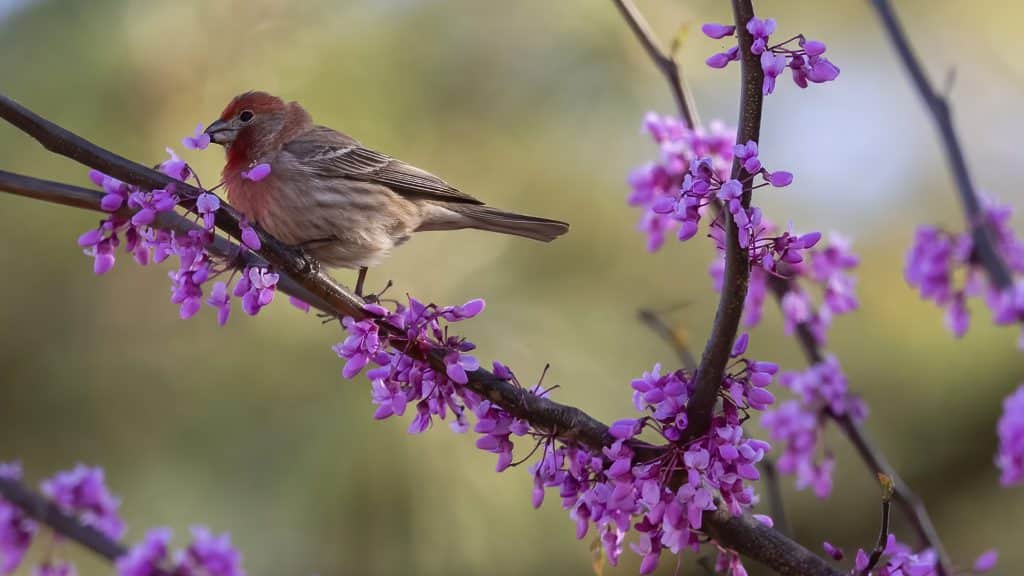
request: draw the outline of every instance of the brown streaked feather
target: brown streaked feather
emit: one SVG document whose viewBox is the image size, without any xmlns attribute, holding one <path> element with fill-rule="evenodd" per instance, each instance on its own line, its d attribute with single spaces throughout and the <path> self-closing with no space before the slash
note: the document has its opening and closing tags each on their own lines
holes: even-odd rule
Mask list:
<svg viewBox="0 0 1024 576">
<path fill-rule="evenodd" d="M 284 146 L 283 150 L 297 158 L 306 170 L 319 176 L 367 181 L 386 185 L 400 195 L 408 197 L 439 201 L 473 204 L 483 204 L 481 201 L 453 187 L 437 176 L 381 153 L 363 147 L 355 139 L 329 128 L 318 126 L 297 137 Z"/>
</svg>

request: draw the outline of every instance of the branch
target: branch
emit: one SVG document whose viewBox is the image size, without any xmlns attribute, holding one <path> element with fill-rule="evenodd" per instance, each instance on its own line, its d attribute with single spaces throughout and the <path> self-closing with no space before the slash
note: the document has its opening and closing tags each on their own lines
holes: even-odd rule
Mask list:
<svg viewBox="0 0 1024 576">
<path fill-rule="evenodd" d="M 651 60 L 666 79 L 681 116 L 692 130 L 700 126 L 700 121 L 695 108 L 691 104 L 693 98 L 679 71 L 678 65 L 672 56 L 662 51 L 659 47 L 659 43 L 647 22 L 631 0 L 613 0 L 628 25 L 644 48 Z"/>
<path fill-rule="evenodd" d="M 739 243 L 737 226 L 728 210 L 723 212 L 726 235 L 724 276 L 719 304 L 712 330 L 695 377 L 695 391 L 688 405 L 687 413 L 691 437 L 703 435 L 709 429 L 725 368 L 738 330 L 749 281 L 749 257 Z M 746 28 L 746 24 L 755 14 L 750 0 L 733 0 L 736 29 L 741 55 L 741 89 L 739 118 L 736 142 L 759 141 L 763 99 L 762 87 L 763 75 L 759 57 L 750 52 L 753 38 Z M 744 181 L 743 208 L 749 208 L 751 200 L 752 180 L 738 157 L 733 163 L 732 178 Z"/>
<path fill-rule="evenodd" d="M 469 388 L 520 418 L 566 442 L 574 442 L 596 452 L 613 442 L 608 427 L 577 408 L 560 404 L 531 393 L 482 369 L 469 373 Z M 0 116 L 30 135 L 48 149 L 128 183 L 149 189 L 174 185 L 178 191 L 194 197 L 203 191 L 103 149 L 35 114 L 7 97 L 0 95 Z M 747 517 L 733 517 L 725 511 L 707 512 L 703 518 L 708 531 L 722 544 L 768 566 L 784 575 L 839 576 L 838 572 L 823 560 L 783 535 Z M 301 254 L 257 228 L 262 244 L 259 256 L 280 273 L 283 281 L 290 281 L 312 299 L 307 301 L 333 314 L 361 319 L 369 317 L 362 309 L 363 301 L 348 291 Z M 24 196 L 89 209 L 96 209 L 101 193 L 78 187 L 0 172 L 0 189 Z M 215 222 L 219 229 L 240 241 L 239 214 L 223 201 Z M 427 358 L 435 368 L 444 371 L 443 351 L 436 349 L 427 352 Z M 657 447 L 639 443 L 634 448 L 638 455 L 655 451 Z M 32 506 L 38 505 L 23 498 L 11 502 Z M 173 218 L 166 225 L 182 223 Z M 59 517 L 54 521 L 64 527 Z"/>
<path fill-rule="evenodd" d="M 18 481 L 0 476 L 0 495 L 2 499 L 14 505 L 39 522 L 50 527 L 56 532 L 90 550 L 112 563 L 127 552 L 122 545 L 93 528 L 82 524 L 74 517 L 61 511 L 58 506 L 24 486 Z"/>
<path fill-rule="evenodd" d="M 861 425 L 847 414 L 839 415 L 827 409 L 824 413 L 836 423 L 856 449 L 860 457 L 874 475 L 883 474 L 892 481 L 895 499 L 913 525 L 919 539 L 936 552 L 938 559 L 937 569 L 940 576 L 951 576 L 955 573 L 952 562 L 944 548 L 925 506 L 921 500 L 888 462 L 882 453 L 868 438 L 866 432 Z M 809 364 L 814 365 L 824 361 L 824 353 L 819 347 L 808 322 L 799 322 L 796 327 L 796 335 Z M 784 295 L 790 290 L 792 281 L 772 276 L 769 281 L 769 286 L 780 305 Z"/>
<path fill-rule="evenodd" d="M 896 51 L 911 77 L 913 84 L 927 107 L 938 130 L 964 209 L 968 228 L 972 234 L 975 250 L 991 282 L 1002 291 L 1012 286 L 1012 276 L 1006 264 L 1000 255 L 972 181 L 960 143 L 952 122 L 949 105 L 945 98 L 932 87 L 901 25 L 888 0 L 871 0 Z"/>
<path fill-rule="evenodd" d="M 869 576 L 872 570 L 878 563 L 886 549 L 890 528 L 891 504 L 894 488 L 892 479 L 883 474 L 879 473 L 878 478 L 883 490 L 882 507 L 882 518 L 879 536 L 866 565 L 860 572 L 860 576 Z"/>
<path fill-rule="evenodd" d="M 674 330 L 659 316 L 657 312 L 651 309 L 642 308 L 638 310 L 638 318 L 667 343 L 669 344 L 680 360 L 685 369 L 692 372 L 696 369 L 697 365 L 696 361 L 691 352 L 684 342 L 683 337 Z"/>
</svg>

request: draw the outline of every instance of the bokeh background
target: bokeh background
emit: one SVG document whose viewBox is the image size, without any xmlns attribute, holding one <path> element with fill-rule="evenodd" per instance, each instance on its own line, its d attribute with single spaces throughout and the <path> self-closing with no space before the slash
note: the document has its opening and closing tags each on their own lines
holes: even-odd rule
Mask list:
<svg viewBox="0 0 1024 576">
<path fill-rule="evenodd" d="M 669 93 L 610 3 L 587 0 L 419 1 L 0 0 L 0 90 L 60 124 L 134 159 L 153 164 L 237 92 L 259 87 L 302 102 L 319 122 L 344 129 L 369 145 L 420 165 L 498 206 L 569 220 L 573 232 L 550 246 L 473 232 L 418 236 L 370 276 L 371 286 L 392 278 L 395 291 L 446 304 L 486 297 L 487 313 L 459 328 L 480 346 L 480 359 L 508 362 L 528 382 L 551 362 L 547 383 L 559 385 L 555 396 L 607 421 L 631 414 L 629 380 L 659 361 L 673 366 L 673 353 L 635 320 L 636 308 L 688 304 L 676 317 L 699 350 L 717 302 L 706 271 L 711 255 L 707 242 L 673 243 L 649 255 L 625 199 L 627 171 L 656 153 L 639 128 L 644 111 L 673 111 Z M 496 476 L 493 457 L 443 427 L 411 438 L 404 420 L 373 422 L 367 381 L 344 382 L 331 348 L 340 331 L 279 302 L 253 320 L 239 313 L 222 329 L 209 311 L 183 322 L 167 299 L 166 270 L 138 268 L 123 257 L 112 273 L 96 279 L 74 240 L 98 218 L 93 214 L 0 195 L 0 460 L 21 458 L 32 481 L 80 461 L 103 466 L 122 503 L 132 542 L 153 525 L 173 526 L 182 544 L 188 526 L 201 523 L 232 534 L 250 574 L 590 574 L 592 555 L 553 496 L 539 512 L 529 506 L 531 482 L 524 468 Z M 953 557 L 963 566 L 991 545 L 1000 549 L 1006 575 L 1023 563 L 1024 491 L 1000 489 L 992 462 L 1000 402 L 1024 377 L 1013 330 L 991 328 L 983 308 L 964 341 L 953 341 L 935 307 L 918 300 L 902 279 L 902 262 L 916 224 L 935 222 L 960 230 L 962 219 L 934 133 L 866 2 L 848 0 L 823 3 L 761 1 L 758 12 L 778 18 L 780 35 L 802 32 L 825 41 L 842 74 L 836 83 L 801 92 L 786 79 L 768 102 L 761 147 L 767 165 L 795 172 L 795 185 L 758 196 L 776 221 L 849 235 L 864 260 L 858 273 L 861 311 L 837 321 L 830 340 L 854 387 L 871 404 L 870 434 L 926 502 Z M 989 1 L 931 0 L 896 3 L 931 75 L 941 84 L 950 72 L 955 115 L 978 185 L 1018 208 L 1024 77 L 1019 30 L 1024 4 Z M 816 551 L 824 539 L 855 549 L 875 541 L 879 513 L 877 484 L 838 434 L 828 436 L 838 460 L 835 495 L 823 502 L 785 482 L 785 503 L 797 537 Z M 729 19 L 721 1 L 646 0 L 639 3 L 664 40 L 689 25 L 680 58 L 704 119 L 736 120 L 738 71 L 709 71 L 701 61 L 724 44 L 695 35 L 700 23 Z M 86 169 L 48 153 L 5 124 L 0 127 L 0 168 L 85 184 Z M 797 370 L 805 364 L 771 304 L 753 337 L 753 354 Z M 216 148 L 186 155 L 207 181 L 216 178 L 223 156 Z M 83 575 L 108 574 L 112 569 L 70 547 Z M 638 561 L 628 553 L 613 574 L 635 574 Z M 697 573 L 689 554 L 680 573 Z M 904 521 L 894 530 L 910 539 Z"/>
</svg>

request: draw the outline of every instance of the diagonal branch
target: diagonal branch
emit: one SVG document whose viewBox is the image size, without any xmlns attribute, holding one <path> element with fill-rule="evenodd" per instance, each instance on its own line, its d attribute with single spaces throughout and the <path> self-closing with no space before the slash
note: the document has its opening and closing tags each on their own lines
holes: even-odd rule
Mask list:
<svg viewBox="0 0 1024 576">
<path fill-rule="evenodd" d="M 608 427 L 577 408 L 557 403 L 529 392 L 482 369 L 469 373 L 469 388 L 518 417 L 564 441 L 576 443 L 596 452 L 613 442 Z M 7 97 L 0 95 L 0 116 L 32 136 L 46 148 L 128 183 L 149 189 L 175 185 L 179 192 L 195 197 L 202 191 L 108 151 L 35 114 Z M 704 522 L 708 531 L 722 544 L 768 566 L 783 575 L 840 576 L 839 572 L 822 559 L 780 533 L 746 517 L 734 517 L 723 511 L 705 512 Z M 302 297 L 312 304 L 338 316 L 368 317 L 361 307 L 364 303 L 299 253 L 258 229 L 262 245 L 259 256 L 281 273 L 282 280 L 292 282 Z M 100 192 L 8 173 L 0 172 L 0 189 L 24 196 L 94 210 L 102 196 Z M 217 228 L 240 241 L 239 214 L 222 201 L 216 222 Z M 426 353 L 427 358 L 436 369 L 444 370 L 442 352 L 435 349 Z M 634 447 L 638 455 L 655 453 L 660 448 L 640 443 Z M 180 221 L 172 219 L 166 226 L 181 225 Z M 226 251 L 234 248 L 222 238 Z"/>
<path fill-rule="evenodd" d="M 896 51 L 911 77 L 913 83 L 932 117 L 940 136 L 948 162 L 950 163 L 956 185 L 965 213 L 968 228 L 971 232 L 974 243 L 975 254 L 980 260 L 992 284 L 1003 291 L 1012 285 L 1012 276 L 998 249 L 974 185 L 951 117 L 950 108 L 946 98 L 932 87 L 889 1 L 885 0 L 871 0 Z"/>
<path fill-rule="evenodd" d="M 894 497 L 913 526 L 920 540 L 937 553 L 939 576 L 952 576 L 955 572 L 951 561 L 943 546 L 936 529 L 923 502 L 889 463 L 881 451 L 868 437 L 862 425 L 850 417 L 849 413 L 838 414 L 826 409 L 825 414 L 835 422 L 854 446 L 860 457 L 874 475 L 883 474 L 892 481 L 894 489 Z M 814 365 L 823 362 L 825 358 L 824 352 L 820 348 L 809 324 L 805 321 L 797 324 L 796 329 L 797 339 L 809 364 Z M 769 286 L 780 305 L 784 295 L 791 289 L 790 281 L 776 277 L 770 277 Z"/>
<path fill-rule="evenodd" d="M 695 107 L 692 104 L 693 98 L 679 70 L 678 65 L 673 57 L 659 48 L 659 43 L 646 20 L 636 7 L 631 0 L 613 0 L 625 20 L 647 53 L 650 59 L 666 79 L 681 116 L 692 130 L 700 127 L 700 120 Z"/>
<path fill-rule="evenodd" d="M 50 527 L 56 532 L 90 550 L 109 561 L 113 562 L 127 552 L 123 546 L 90 526 L 85 526 L 72 516 L 64 512 L 49 500 L 27 488 L 18 481 L 0 476 L 0 497 L 19 508 L 29 516 Z"/>
</svg>

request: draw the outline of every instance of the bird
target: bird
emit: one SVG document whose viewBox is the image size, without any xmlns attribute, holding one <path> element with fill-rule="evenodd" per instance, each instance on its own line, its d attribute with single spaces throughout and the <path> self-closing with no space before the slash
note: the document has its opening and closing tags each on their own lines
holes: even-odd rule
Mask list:
<svg viewBox="0 0 1024 576">
<path fill-rule="evenodd" d="M 458 189 L 433 174 L 388 155 L 366 147 L 344 133 L 315 123 L 309 113 L 296 101 L 289 102 L 263 91 L 249 91 L 234 97 L 204 131 L 212 142 L 225 147 L 226 161 L 221 175 L 230 204 L 281 242 L 297 247 L 328 267 L 359 269 L 355 292 L 361 296 L 368 267 L 376 266 L 415 232 L 475 229 L 549 242 L 566 233 L 570 226 L 565 222 L 499 210 Z M 251 176 L 254 166 L 268 165 L 271 172 L 262 179 Z"/>
</svg>

